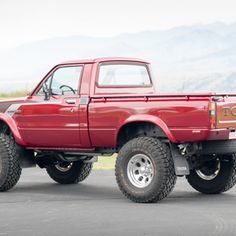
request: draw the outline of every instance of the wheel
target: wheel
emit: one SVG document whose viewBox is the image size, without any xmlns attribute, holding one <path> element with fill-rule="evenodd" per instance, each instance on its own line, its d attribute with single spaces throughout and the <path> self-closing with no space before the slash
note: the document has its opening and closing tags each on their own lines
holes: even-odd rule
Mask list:
<svg viewBox="0 0 236 236">
<path fill-rule="evenodd" d="M 80 161 L 76 161 L 78 162 L 65 162 L 52 166 L 48 166 L 46 169 L 47 172 L 52 179 L 57 182 L 61 184 L 75 184 L 82 181 L 87 178 L 90 173 L 92 169 L 92 163 L 84 163 Z"/>
<path fill-rule="evenodd" d="M 150 137 L 140 137 L 131 140 L 124 145 L 119 152 L 116 164 L 115 171 L 117 183 L 121 191 L 126 197 L 135 202 L 145 203 L 156 202 L 163 199 L 171 192 L 174 187 L 176 180 L 173 161 L 169 149 L 165 144 L 158 140 Z"/>
<path fill-rule="evenodd" d="M 187 179 L 190 185 L 196 190 L 203 193 L 208 194 L 218 194 L 222 192 L 224 192 L 228 190 L 234 186 L 236 182 L 236 156 L 232 155 L 231 157 L 225 156 L 227 157 L 219 157 L 213 160 L 206 162 L 205 162 L 204 166 L 201 166 L 200 168 L 193 170 L 190 171 L 190 175 L 186 176 Z"/>
<path fill-rule="evenodd" d="M 14 138 L 11 136 L 5 135 L 7 134 L 0 133 L 0 191 L 6 191 L 10 189 L 14 186 L 15 186 L 19 179 L 21 174 L 21 170 L 20 163 L 19 154 L 17 151 L 17 147 Z"/>
</svg>

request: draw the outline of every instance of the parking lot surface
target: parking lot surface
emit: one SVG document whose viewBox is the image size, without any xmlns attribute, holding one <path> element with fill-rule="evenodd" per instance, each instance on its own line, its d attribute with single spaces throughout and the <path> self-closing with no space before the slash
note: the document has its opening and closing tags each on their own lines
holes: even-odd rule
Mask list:
<svg viewBox="0 0 236 236">
<path fill-rule="evenodd" d="M 137 235 L 205 235 L 236 235 L 236 187 L 224 194 L 216 195 L 204 195 L 197 192 L 190 187 L 184 178 L 178 178 L 176 186 L 174 190 L 169 197 L 159 203 L 151 204 L 139 204 L 131 202 L 122 195 L 115 182 L 114 171 L 93 171 L 91 175 L 82 183 L 75 185 L 60 185 L 54 182 L 47 176 L 46 171 L 38 168 L 24 169 L 21 179 L 15 188 L 8 192 L 0 193 L 0 235 L 15 235 L 19 236 L 38 235 L 68 235 Z"/>
</svg>

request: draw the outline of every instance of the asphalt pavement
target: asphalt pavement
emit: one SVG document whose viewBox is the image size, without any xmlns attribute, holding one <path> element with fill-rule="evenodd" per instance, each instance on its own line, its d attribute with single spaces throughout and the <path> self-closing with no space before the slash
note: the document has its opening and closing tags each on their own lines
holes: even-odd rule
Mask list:
<svg viewBox="0 0 236 236">
<path fill-rule="evenodd" d="M 227 235 L 231 236 L 236 235 L 236 187 L 224 194 L 218 195 L 204 195 L 197 192 L 190 187 L 184 178 L 179 178 L 174 190 L 169 197 L 159 203 L 151 204 L 139 204 L 131 202 L 122 195 L 115 182 L 114 171 L 94 171 L 84 182 L 77 185 L 70 185 L 64 186 L 53 182 L 47 175 L 45 171 L 38 168 L 24 169 L 20 180 L 16 187 L 10 191 L 5 193 L 0 193 L 0 235 L 12 235 L 23 236 L 46 235 L 50 236 L 71 235 L 97 235 L 95 236 L 116 235 L 176 235 L 196 235 L 200 236 L 217 235 Z"/>
</svg>

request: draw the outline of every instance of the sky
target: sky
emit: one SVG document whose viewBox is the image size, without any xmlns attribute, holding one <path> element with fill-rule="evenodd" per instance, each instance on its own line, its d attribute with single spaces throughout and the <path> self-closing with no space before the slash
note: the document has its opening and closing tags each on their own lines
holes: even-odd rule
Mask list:
<svg viewBox="0 0 236 236">
<path fill-rule="evenodd" d="M 44 0 L 0 0 L 0 49 L 9 48 L 17 46 L 26 43 L 56 37 L 63 37 L 75 35 L 83 35 L 97 37 L 110 36 L 114 36 L 125 33 L 129 33 L 152 30 L 162 30 L 184 25 L 205 24 L 216 22 L 231 23 L 236 22 L 236 13 L 235 15 L 236 4 L 236 0 L 139 0 Z"/>
</svg>

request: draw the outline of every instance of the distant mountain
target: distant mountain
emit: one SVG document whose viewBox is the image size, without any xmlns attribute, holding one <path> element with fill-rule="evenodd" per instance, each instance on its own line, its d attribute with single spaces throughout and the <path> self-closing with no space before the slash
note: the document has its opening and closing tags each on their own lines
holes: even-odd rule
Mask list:
<svg viewBox="0 0 236 236">
<path fill-rule="evenodd" d="M 74 59 L 110 56 L 124 56 L 144 58 L 150 61 L 153 67 L 153 73 L 157 81 L 158 91 L 196 91 L 236 92 L 236 23 L 228 25 L 219 22 L 207 25 L 199 25 L 180 27 L 159 31 L 148 31 L 144 32 L 120 35 L 116 37 L 111 37 L 97 38 L 82 36 L 76 36 L 55 38 L 26 44 L 10 49 L 0 51 L 0 92 L 22 89 L 31 89 L 47 72 L 52 66 L 62 61 Z"/>
</svg>

